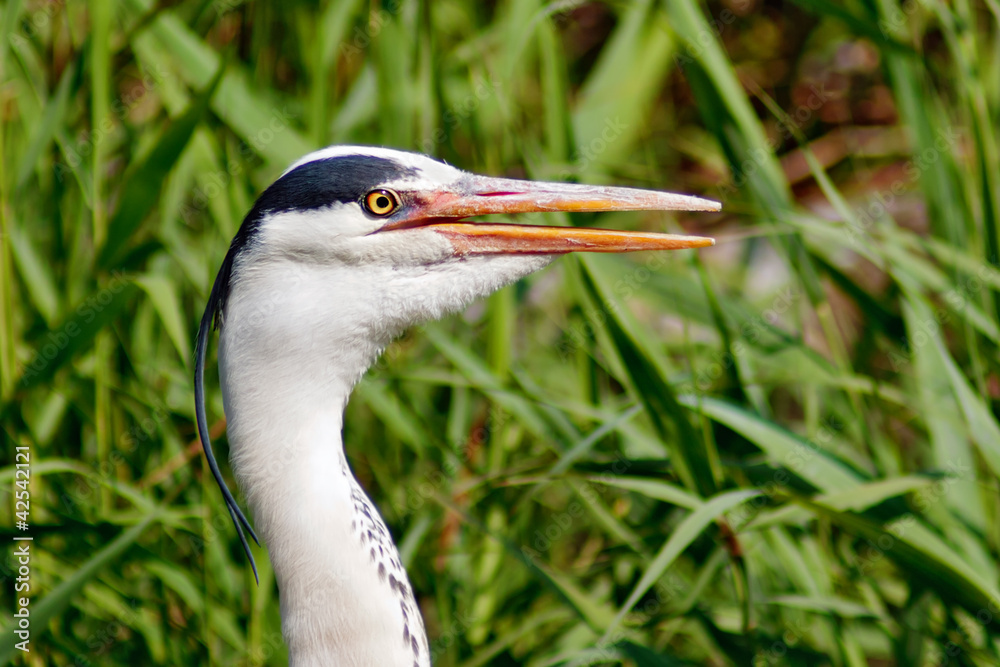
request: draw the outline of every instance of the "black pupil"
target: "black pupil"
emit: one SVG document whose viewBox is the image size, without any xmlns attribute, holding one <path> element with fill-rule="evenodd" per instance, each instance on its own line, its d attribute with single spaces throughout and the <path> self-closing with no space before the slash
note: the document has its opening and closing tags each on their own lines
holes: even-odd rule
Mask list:
<svg viewBox="0 0 1000 667">
<path fill-rule="evenodd" d="M 389 208 L 391 204 L 389 199 L 384 195 L 380 195 L 376 200 L 376 207 L 381 210 L 384 209 Z"/>
</svg>

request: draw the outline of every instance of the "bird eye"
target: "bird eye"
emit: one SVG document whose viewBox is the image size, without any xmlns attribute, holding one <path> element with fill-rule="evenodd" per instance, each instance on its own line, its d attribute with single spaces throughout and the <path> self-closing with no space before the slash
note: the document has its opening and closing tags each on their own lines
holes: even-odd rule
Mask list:
<svg viewBox="0 0 1000 667">
<path fill-rule="evenodd" d="M 365 196 L 364 201 L 365 208 L 374 215 L 381 216 L 387 216 L 396 210 L 400 204 L 398 195 L 393 191 L 386 189 L 378 189 L 370 192 Z"/>
</svg>

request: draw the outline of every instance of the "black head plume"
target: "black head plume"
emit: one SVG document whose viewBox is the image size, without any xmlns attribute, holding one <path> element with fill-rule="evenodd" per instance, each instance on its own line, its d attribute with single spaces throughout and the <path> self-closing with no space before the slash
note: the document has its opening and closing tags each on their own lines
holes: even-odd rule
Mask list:
<svg viewBox="0 0 1000 667">
<path fill-rule="evenodd" d="M 251 565 L 256 580 L 259 585 L 259 578 L 255 562 L 248 542 L 244 533 L 244 526 L 256 544 L 260 546 L 259 540 L 226 484 L 217 463 L 211 446 L 205 406 L 204 377 L 204 369 L 209 335 L 217 318 L 221 316 L 220 303 L 222 296 L 221 282 L 229 280 L 229 270 L 222 270 L 218 275 L 212 289 L 207 306 L 201 320 L 196 345 L 196 357 L 194 382 L 197 426 L 200 439 L 211 471 L 223 495 L 232 520 L 236 528 L 242 545 Z M 232 262 L 233 248 L 231 247 L 223 266 L 226 267 Z"/>
</svg>

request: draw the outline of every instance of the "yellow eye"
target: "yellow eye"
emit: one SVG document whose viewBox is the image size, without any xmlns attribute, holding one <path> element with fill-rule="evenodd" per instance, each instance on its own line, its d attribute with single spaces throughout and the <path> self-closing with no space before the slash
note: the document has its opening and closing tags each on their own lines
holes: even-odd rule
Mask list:
<svg viewBox="0 0 1000 667">
<path fill-rule="evenodd" d="M 393 191 L 386 189 L 379 189 L 369 192 L 364 199 L 364 204 L 368 211 L 377 216 L 387 216 L 396 210 L 400 205 L 398 195 Z"/>
</svg>

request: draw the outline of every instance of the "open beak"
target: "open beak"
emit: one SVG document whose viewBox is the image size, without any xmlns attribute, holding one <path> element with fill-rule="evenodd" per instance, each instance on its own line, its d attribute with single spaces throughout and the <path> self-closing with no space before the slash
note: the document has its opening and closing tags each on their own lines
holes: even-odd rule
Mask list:
<svg viewBox="0 0 1000 667">
<path fill-rule="evenodd" d="M 719 211 L 720 203 L 696 197 L 641 189 L 544 182 L 537 182 L 470 175 L 460 180 L 452 189 L 419 195 L 410 215 L 387 224 L 380 231 L 420 227 L 435 231 L 449 239 L 458 255 L 477 254 L 556 254 L 572 252 L 628 252 L 646 250 L 667 250 L 704 247 L 715 244 L 712 238 L 644 232 L 636 232 L 602 229 L 487 223 L 462 220 L 467 217 L 484 215 L 558 211 L 579 212 L 642 210 Z"/>
</svg>

